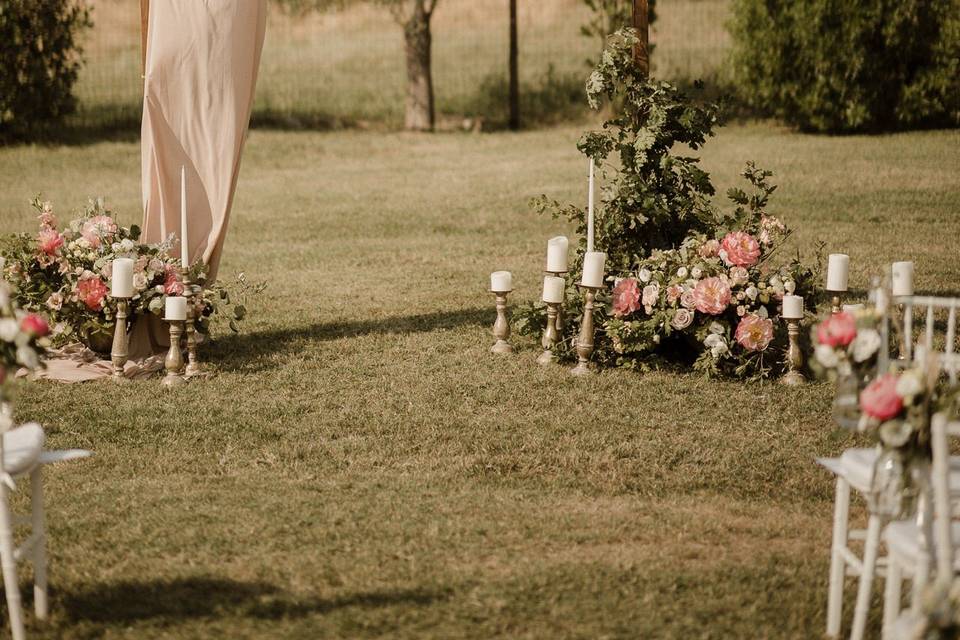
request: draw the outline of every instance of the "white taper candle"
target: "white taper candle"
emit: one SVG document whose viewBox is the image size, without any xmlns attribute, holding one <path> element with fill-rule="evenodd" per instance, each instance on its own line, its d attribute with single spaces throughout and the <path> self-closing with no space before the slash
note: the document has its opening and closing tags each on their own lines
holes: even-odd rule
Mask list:
<svg viewBox="0 0 960 640">
<path fill-rule="evenodd" d="M 187 224 L 187 196 L 186 189 L 185 168 L 182 164 L 181 169 L 181 190 L 180 188 L 181 201 L 181 260 L 183 268 L 186 269 L 190 267 L 189 246 Z"/>
<path fill-rule="evenodd" d="M 594 240 L 595 238 L 594 231 L 594 163 L 592 157 L 588 159 L 589 164 L 588 173 L 589 178 L 588 183 L 588 204 L 587 237 L 587 251 L 591 253 L 594 249 Z"/>
</svg>

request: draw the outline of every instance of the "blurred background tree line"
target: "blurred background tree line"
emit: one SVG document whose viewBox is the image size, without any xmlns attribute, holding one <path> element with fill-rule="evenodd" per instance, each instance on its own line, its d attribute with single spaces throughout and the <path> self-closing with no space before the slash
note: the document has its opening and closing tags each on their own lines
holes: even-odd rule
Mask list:
<svg viewBox="0 0 960 640">
<path fill-rule="evenodd" d="M 606 35 L 631 21 L 632 0 L 273 0 L 254 111 L 254 124 L 295 128 L 489 129 L 545 126 L 584 118 L 586 108 L 582 85 Z M 776 117 L 807 131 L 845 132 L 960 125 L 960 0 L 805 0 L 661 0 L 650 8 L 653 76 L 684 85 L 703 79 L 712 95 L 727 94 L 742 113 Z M 136 130 L 140 114 L 140 18 L 136 0 L 1 0 L 0 5 L 0 139 L 31 139 L 69 127 L 101 131 Z"/>
</svg>

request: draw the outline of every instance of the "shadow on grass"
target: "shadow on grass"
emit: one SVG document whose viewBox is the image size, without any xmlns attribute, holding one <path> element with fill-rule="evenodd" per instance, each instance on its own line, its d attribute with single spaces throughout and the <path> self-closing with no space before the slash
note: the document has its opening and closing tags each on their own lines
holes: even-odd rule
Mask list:
<svg viewBox="0 0 960 640">
<path fill-rule="evenodd" d="M 369 320 L 321 323 L 268 331 L 235 334 L 220 337 L 203 348 L 202 359 L 218 363 L 218 368 L 223 371 L 242 371 L 246 373 L 261 371 L 281 366 L 275 357 L 305 350 L 305 344 L 360 337 L 375 334 L 404 334 L 423 333 L 466 326 L 482 326 L 493 322 L 493 312 L 488 308 L 474 308 L 452 311 L 443 311 L 407 316 L 400 316 Z"/>
<path fill-rule="evenodd" d="M 263 619 L 277 619 L 322 614 L 348 608 L 373 609 L 397 605 L 410 606 L 424 606 L 449 598 L 449 592 L 418 589 L 398 589 L 347 594 L 330 598 L 298 598 L 273 585 L 261 582 L 241 582 L 222 578 L 192 577 L 172 580 L 130 581 L 94 586 L 86 590 L 62 594 L 60 600 L 67 623 L 91 622 L 103 624 L 127 624 L 137 621 L 164 619 L 175 621 L 193 618 L 244 617 Z"/>
</svg>

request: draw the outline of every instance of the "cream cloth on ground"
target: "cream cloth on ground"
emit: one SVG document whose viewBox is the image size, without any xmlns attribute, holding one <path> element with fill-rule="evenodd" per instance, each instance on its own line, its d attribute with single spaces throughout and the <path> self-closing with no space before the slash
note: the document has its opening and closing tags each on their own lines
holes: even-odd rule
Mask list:
<svg viewBox="0 0 960 640">
<path fill-rule="evenodd" d="M 59 349 L 51 350 L 45 363 L 46 367 L 32 375 L 37 379 L 48 379 L 66 383 L 90 381 L 112 376 L 113 368 L 110 360 L 101 359 L 100 355 L 76 342 Z M 134 379 L 143 379 L 151 377 L 163 369 L 165 356 L 159 354 L 135 360 L 131 359 L 125 364 L 124 377 Z M 26 370 L 22 369 L 17 374 L 20 378 L 30 374 Z"/>
</svg>

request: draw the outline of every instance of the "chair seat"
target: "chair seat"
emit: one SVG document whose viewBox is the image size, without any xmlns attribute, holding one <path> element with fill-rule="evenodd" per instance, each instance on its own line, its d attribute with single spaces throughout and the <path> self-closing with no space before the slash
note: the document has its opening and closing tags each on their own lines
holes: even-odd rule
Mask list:
<svg viewBox="0 0 960 640">
<path fill-rule="evenodd" d="M 36 465 L 42 451 L 45 437 L 42 427 L 36 423 L 29 423 L 10 430 L 3 434 L 3 470 L 13 476 L 20 475 L 29 471 Z"/>
<path fill-rule="evenodd" d="M 895 521 L 888 525 L 884 532 L 883 537 L 889 553 L 897 556 L 903 562 L 910 565 L 915 562 L 920 553 L 920 538 L 917 523 L 913 520 Z M 960 522 L 952 522 L 952 543 L 956 546 L 960 538 Z M 935 555 L 932 550 L 936 545 L 936 533 L 934 533 L 934 539 L 931 543 L 931 556 Z"/>
<path fill-rule="evenodd" d="M 913 640 L 918 637 L 918 630 L 923 628 L 924 622 L 918 614 L 908 611 L 898 617 L 887 633 L 890 640 Z"/>
<path fill-rule="evenodd" d="M 878 452 L 876 448 L 852 448 L 844 451 L 839 458 L 822 458 L 817 460 L 820 464 L 836 474 L 842 476 L 854 487 L 863 493 L 871 491 L 875 463 L 878 457 Z M 950 456 L 950 487 L 960 490 L 960 456 Z"/>
</svg>

